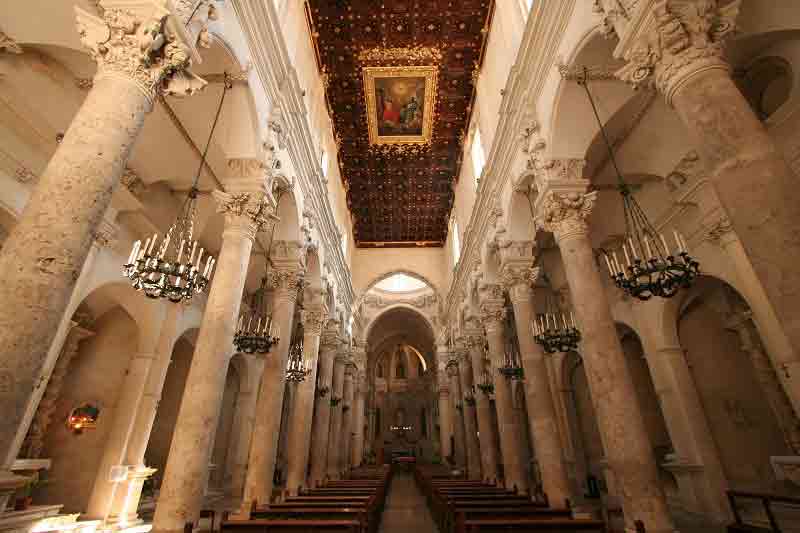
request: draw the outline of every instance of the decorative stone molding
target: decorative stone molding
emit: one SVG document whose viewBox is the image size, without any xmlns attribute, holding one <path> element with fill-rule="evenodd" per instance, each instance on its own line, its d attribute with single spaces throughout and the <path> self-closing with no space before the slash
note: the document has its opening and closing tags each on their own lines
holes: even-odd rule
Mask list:
<svg viewBox="0 0 800 533">
<path fill-rule="evenodd" d="M 151 0 L 136 2 L 117 0 L 101 0 L 100 4 L 103 8 L 102 19 L 78 7 L 75 8 L 77 28 L 82 42 L 98 65 L 97 78 L 122 76 L 134 82 L 152 104 L 158 91 L 171 95 L 191 95 L 202 89 L 207 83 L 189 71 L 192 59 L 196 52 L 187 42 L 188 35 L 182 25 L 167 8 Z"/>
<path fill-rule="evenodd" d="M 468 349 L 475 348 L 483 348 L 485 343 L 485 338 L 481 331 L 477 330 L 470 333 L 467 333 L 462 336 L 460 340 Z"/>
<path fill-rule="evenodd" d="M 537 214 L 536 222 L 537 226 L 554 234 L 559 241 L 574 236 L 588 234 L 588 226 L 587 219 L 593 208 L 596 201 L 597 192 L 585 193 L 565 193 L 550 191 L 546 195 Z"/>
<path fill-rule="evenodd" d="M 116 225 L 103 218 L 98 226 L 92 233 L 94 238 L 94 242 L 97 246 L 101 247 L 113 248 L 118 240 L 118 229 Z"/>
<path fill-rule="evenodd" d="M 705 168 L 696 150 L 690 150 L 679 162 L 670 174 L 666 175 L 665 182 L 668 188 L 671 192 L 675 192 L 684 185 L 705 173 Z"/>
<path fill-rule="evenodd" d="M 320 306 L 320 307 L 308 309 L 304 309 L 301 313 L 301 322 L 303 325 L 304 334 L 310 334 L 318 336 L 322 334 L 323 323 L 325 322 L 325 318 L 327 314 L 326 309 Z"/>
<path fill-rule="evenodd" d="M 228 172 L 232 177 L 239 178 L 265 179 L 268 174 L 268 168 L 264 161 L 257 158 L 231 158 L 227 160 Z"/>
<path fill-rule="evenodd" d="M 145 184 L 140 178 L 137 172 L 127 166 L 120 178 L 122 185 L 135 196 L 137 196 L 143 192 L 145 188 Z"/>
<path fill-rule="evenodd" d="M 562 58 L 557 61 L 557 67 L 562 79 L 569 81 L 580 81 L 585 79 L 589 81 L 601 81 L 616 80 L 617 67 L 612 66 L 607 64 L 603 65 L 570 65 L 564 62 Z"/>
<path fill-rule="evenodd" d="M 400 304 L 409 305 L 417 308 L 422 309 L 434 306 L 438 303 L 438 297 L 433 293 L 411 298 L 393 298 L 389 297 L 385 298 L 375 294 L 368 294 L 363 297 L 363 305 L 380 308 Z"/>
<path fill-rule="evenodd" d="M 717 0 L 691 1 L 659 0 L 632 31 L 621 44 L 622 49 L 627 48 L 624 57 L 628 63 L 616 73 L 618 78 L 637 87 L 646 84 L 653 84 L 670 102 L 675 91 L 690 77 L 698 72 L 709 69 L 730 69 L 723 56 L 723 41 L 734 32 L 741 1 L 735 0 L 722 7 Z"/>
<path fill-rule="evenodd" d="M 727 215 L 723 213 L 714 223 L 707 227 L 703 236 L 703 240 L 715 244 L 721 244 L 726 237 L 734 233 L 733 225 Z"/>
<path fill-rule="evenodd" d="M 257 232 L 261 230 L 270 223 L 275 223 L 279 218 L 274 214 L 275 208 L 273 203 L 266 200 L 263 193 L 227 193 L 215 189 L 212 194 L 217 203 L 217 212 L 226 214 L 226 221 L 233 217 L 240 219 L 245 219 L 252 224 L 252 230 L 253 238 Z"/>
<path fill-rule="evenodd" d="M 320 345 L 328 349 L 332 349 L 337 347 L 342 343 L 342 339 L 340 335 L 340 322 L 335 318 L 331 318 L 326 321 L 322 331 Z"/>
<path fill-rule="evenodd" d="M 38 176 L 25 166 L 21 164 L 16 170 L 14 174 L 14 178 L 19 182 L 25 184 L 38 181 Z"/>
<path fill-rule="evenodd" d="M 502 285 L 510 294 L 512 301 L 522 297 L 528 298 L 533 290 L 533 286 L 540 276 L 540 268 L 532 266 L 532 262 L 526 266 L 521 264 L 507 264 L 502 267 L 501 274 Z"/>
<path fill-rule="evenodd" d="M 94 82 L 92 78 L 75 78 L 75 86 L 81 90 L 88 91 L 93 88 Z"/>
<path fill-rule="evenodd" d="M 296 301 L 301 283 L 303 282 L 304 271 L 298 265 L 294 267 L 276 267 L 270 270 L 267 275 L 267 287 L 276 291 L 276 296 L 284 300 Z"/>
<path fill-rule="evenodd" d="M 16 42 L 4 32 L 0 29 L 0 53 L 5 52 L 5 53 L 22 54 L 23 50 Z"/>
</svg>

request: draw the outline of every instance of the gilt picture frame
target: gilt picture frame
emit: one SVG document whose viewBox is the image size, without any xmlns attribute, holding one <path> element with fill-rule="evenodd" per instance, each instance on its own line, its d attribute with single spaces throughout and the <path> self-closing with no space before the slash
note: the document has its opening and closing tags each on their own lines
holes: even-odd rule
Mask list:
<svg viewBox="0 0 800 533">
<path fill-rule="evenodd" d="M 363 67 L 363 76 L 370 145 L 401 144 L 427 144 L 431 141 L 437 93 L 438 68 L 434 66 L 408 66 L 404 67 Z"/>
</svg>

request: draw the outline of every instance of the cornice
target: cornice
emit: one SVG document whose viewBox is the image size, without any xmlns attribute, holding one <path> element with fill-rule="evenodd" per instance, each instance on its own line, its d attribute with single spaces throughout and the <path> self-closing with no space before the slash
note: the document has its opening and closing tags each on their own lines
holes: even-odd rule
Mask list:
<svg viewBox="0 0 800 533">
<path fill-rule="evenodd" d="M 576 0 L 564 0 L 557 2 L 535 2 L 529 16 L 517 56 L 506 83 L 500 108 L 500 117 L 482 178 L 479 185 L 469 222 L 466 227 L 462 256 L 457 265 L 445 304 L 445 316 L 454 316 L 461 302 L 460 296 L 469 282 L 472 264 L 480 260 L 481 247 L 496 220 L 494 213 L 504 186 L 515 175 L 512 171 L 522 140 L 520 133 L 526 116 L 526 104 L 537 101 L 548 76 L 558 61 L 557 51 Z"/>
<path fill-rule="evenodd" d="M 303 195 L 305 206 L 316 214 L 315 221 L 325 252 L 325 260 L 331 269 L 344 304 L 349 310 L 353 311 L 354 297 L 350 271 L 343 255 L 332 209 L 322 177 L 322 170 L 317 159 L 312 134 L 296 72 L 291 62 L 273 3 L 260 0 L 231 0 L 251 53 L 253 65 L 274 108 L 278 108 L 283 122 L 286 127 L 283 133 L 287 151 L 298 176 L 297 180 Z"/>
</svg>

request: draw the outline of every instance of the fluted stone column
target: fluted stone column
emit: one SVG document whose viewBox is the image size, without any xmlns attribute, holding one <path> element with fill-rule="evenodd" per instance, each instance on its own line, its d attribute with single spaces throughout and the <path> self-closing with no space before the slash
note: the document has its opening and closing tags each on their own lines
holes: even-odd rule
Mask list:
<svg viewBox="0 0 800 533">
<path fill-rule="evenodd" d="M 341 341 L 339 334 L 339 321 L 335 319 L 329 319 L 326 324 L 321 337 L 317 382 L 318 386 L 315 395 L 315 408 L 312 428 L 311 451 L 310 486 L 315 487 L 324 481 L 327 469 L 328 445 L 331 423 L 331 410 L 330 399 L 332 395 L 333 370 L 334 360 Z"/>
<path fill-rule="evenodd" d="M 455 445 L 454 454 L 456 464 L 460 467 L 465 467 L 467 457 L 466 444 L 466 440 L 464 428 L 464 403 L 459 378 L 458 362 L 455 352 L 451 352 L 446 369 L 449 380 L 448 384 L 450 392 L 450 398 L 452 409 L 452 420 L 454 441 Z"/>
<path fill-rule="evenodd" d="M 341 450 L 339 466 L 340 472 L 344 473 L 349 471 L 350 457 L 350 453 L 352 441 L 352 433 L 354 413 L 354 381 L 357 368 L 351 359 L 345 367 L 343 393 L 342 428 L 339 445 Z"/>
<path fill-rule="evenodd" d="M 361 465 L 364 455 L 365 438 L 364 437 L 365 413 L 365 405 L 367 389 L 366 374 L 359 370 L 355 384 L 355 406 L 353 436 L 353 446 L 351 456 L 351 467 L 355 468 Z"/>
<path fill-rule="evenodd" d="M 513 399 L 509 380 L 497 371 L 504 363 L 505 357 L 504 326 L 505 312 L 502 287 L 496 284 L 482 283 L 479 287 L 481 302 L 481 320 L 485 328 L 493 371 L 496 376 L 494 380 L 495 400 L 502 457 L 504 468 L 504 483 L 507 488 L 516 488 L 523 492 L 528 492 L 528 481 L 526 464 L 523 460 L 523 456 L 518 435 L 520 429 L 515 419 L 513 408 Z"/>
<path fill-rule="evenodd" d="M 147 374 L 143 392 L 136 411 L 134 424 L 127 447 L 124 463 L 130 467 L 126 480 L 115 488 L 111 509 L 108 514 L 109 522 L 123 524 L 128 526 L 140 522 L 137 512 L 143 483 L 155 470 L 144 465 L 144 457 L 170 362 L 179 322 L 183 313 L 182 305 L 170 305 L 166 307 L 152 364 Z"/>
<path fill-rule="evenodd" d="M 107 437 L 91 494 L 87 506 L 86 514 L 89 518 L 106 521 L 109 517 L 116 487 L 121 484 L 110 480 L 111 467 L 124 464 L 127 449 L 137 415 L 137 410 L 144 391 L 147 378 L 156 356 L 159 331 L 142 331 L 137 352 L 132 355 L 116 403 L 113 408 L 112 424 Z M 161 326 L 168 302 L 164 301 L 146 300 L 147 314 L 155 317 L 151 324 Z"/>
<path fill-rule="evenodd" d="M 464 329 L 463 340 L 467 348 L 471 364 L 472 373 L 476 386 L 475 398 L 476 402 L 475 410 L 477 422 L 480 449 L 481 467 L 483 480 L 489 482 L 495 482 L 498 478 L 497 456 L 495 444 L 496 440 L 495 427 L 492 420 L 491 405 L 488 395 L 477 388 L 477 384 L 483 375 L 484 365 L 484 346 L 485 338 L 481 329 L 473 327 Z M 477 326 L 476 322 L 473 318 L 471 326 Z"/>
<path fill-rule="evenodd" d="M 533 337 L 531 325 L 535 315 L 532 303 L 533 291 L 532 286 L 539 274 L 539 270 L 533 268 L 532 243 L 527 242 L 506 243 L 501 252 L 503 262 L 502 275 L 504 286 L 508 290 L 513 307 L 521 359 L 525 377 L 524 384 L 529 430 L 541 476 L 542 488 L 552 506 L 560 507 L 571 497 L 567 475 L 562 454 L 563 446 L 559 438 L 558 426 L 544 353 Z"/>
<path fill-rule="evenodd" d="M 636 33 L 626 37 L 625 44 L 618 52 L 631 62 L 616 74 L 622 79 L 637 85 L 651 78 L 682 120 L 690 139 L 701 155 L 713 185 L 782 324 L 797 352 L 800 348 L 800 307 L 796 305 L 796 296 L 800 290 L 796 258 L 800 256 L 800 239 L 796 236 L 800 225 L 800 189 L 798 179 L 731 77 L 731 67 L 723 57 L 723 41 L 735 31 L 739 3 L 703 2 L 695 9 L 680 9 L 680 3 L 661 1 L 654 3 L 652 11 L 643 13 L 647 24 L 632 24 Z"/>
<path fill-rule="evenodd" d="M 476 389 L 475 393 L 476 405 L 469 405 L 464 399 L 463 415 L 468 479 L 481 480 L 481 457 L 476 418 L 477 395 L 481 393 Z M 459 347 L 456 355 L 458 360 L 459 380 L 463 398 L 467 391 L 473 387 L 474 383 L 469 354 L 467 348 Z"/>
<path fill-rule="evenodd" d="M 181 74 L 196 56 L 193 45 L 168 29 L 182 24 L 157 1 L 125 2 L 118 0 L 103 0 L 104 14 L 102 19 L 76 7 L 79 37 L 99 66 L 93 85 L 40 178 L 20 218 L 0 250 L 0 300 L 3 304 L 0 308 L 0 402 L 3 406 L 3 415 L 0 419 L 0 457 L 9 457 L 47 355 L 93 241 L 93 234 L 110 203 L 112 193 L 124 170 L 147 113 L 151 110 L 158 88 L 173 90 L 172 76 Z M 148 23 L 155 33 L 134 33 L 144 23 Z"/>
<path fill-rule="evenodd" d="M 274 268 L 270 271 L 268 281 L 273 290 L 272 319 L 278 329 L 279 341 L 272 349 L 265 361 L 257 403 L 255 420 L 249 456 L 249 461 L 241 510 L 246 513 L 253 504 L 259 505 L 268 503 L 271 497 L 283 408 L 286 372 L 295 306 L 302 275 L 299 258 L 300 244 L 296 242 L 275 242 L 271 255 Z"/>
<path fill-rule="evenodd" d="M 233 338 L 254 239 L 258 230 L 269 221 L 264 211 L 265 203 L 266 179 L 229 180 L 226 184 L 227 192 L 214 191 L 214 197 L 218 204 L 218 210 L 225 214 L 222 243 L 186 385 L 176 424 L 153 522 L 153 530 L 157 533 L 181 533 L 188 522 L 194 524 L 198 520 L 206 483 L 214 436 L 219 417 L 229 361 L 233 351 Z"/>
<path fill-rule="evenodd" d="M 341 352 L 335 356 L 331 396 L 331 400 L 330 429 L 328 439 L 327 464 L 327 477 L 331 479 L 339 479 L 340 472 L 339 468 L 342 452 L 341 448 L 343 396 L 345 367 L 347 362 L 347 354 L 349 350 L 343 347 Z"/>
<path fill-rule="evenodd" d="M 246 370 L 240 374 L 241 378 L 240 387 L 237 398 L 232 430 L 233 438 L 227 461 L 227 470 L 230 474 L 230 484 L 227 490 L 228 495 L 237 501 L 243 496 L 253 429 L 255 423 L 258 394 L 265 361 L 269 354 L 242 354 L 238 355 L 243 359 L 243 366 Z"/>
<path fill-rule="evenodd" d="M 553 178 L 537 200 L 537 221 L 545 230 L 553 232 L 560 249 L 577 321 L 582 332 L 581 349 L 589 387 L 608 462 L 621 499 L 627 530 L 635 531 L 634 520 L 641 520 L 648 532 L 665 533 L 674 531 L 660 483 L 652 450 L 630 376 L 588 234 L 587 218 L 594 204 L 596 193 L 584 194 L 586 180 Z"/>
<path fill-rule="evenodd" d="M 446 368 L 447 361 L 449 358 L 449 349 L 445 346 L 440 346 L 437 348 L 438 380 L 438 402 L 439 416 L 440 438 L 440 450 L 442 462 L 446 463 L 447 459 L 453 455 L 453 450 L 451 445 L 453 433 L 453 409 L 450 397 L 450 393 Z"/>
<path fill-rule="evenodd" d="M 317 380 L 318 356 L 322 326 L 328 309 L 321 305 L 313 305 L 304 310 L 301 315 L 304 336 L 303 345 L 303 357 L 311 371 L 304 380 L 296 385 L 292 415 L 289 421 L 287 449 L 287 482 L 286 486 L 290 494 L 297 495 L 299 489 L 305 487 L 311 443 L 311 434 L 316 384 Z"/>
</svg>

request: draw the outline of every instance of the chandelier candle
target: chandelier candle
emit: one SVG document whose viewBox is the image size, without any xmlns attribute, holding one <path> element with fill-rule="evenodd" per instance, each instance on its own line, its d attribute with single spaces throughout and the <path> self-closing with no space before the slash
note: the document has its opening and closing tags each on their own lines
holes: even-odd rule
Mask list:
<svg viewBox="0 0 800 533">
<path fill-rule="evenodd" d="M 557 315 L 545 313 L 539 316 L 538 321 L 534 318 L 531 322 L 531 327 L 535 341 L 540 344 L 546 353 L 567 352 L 576 351 L 581 338 L 580 331 L 576 328 L 573 314 L 571 312 L 569 324 L 564 313 L 560 313 L 561 323 L 560 327 Z"/>
</svg>

